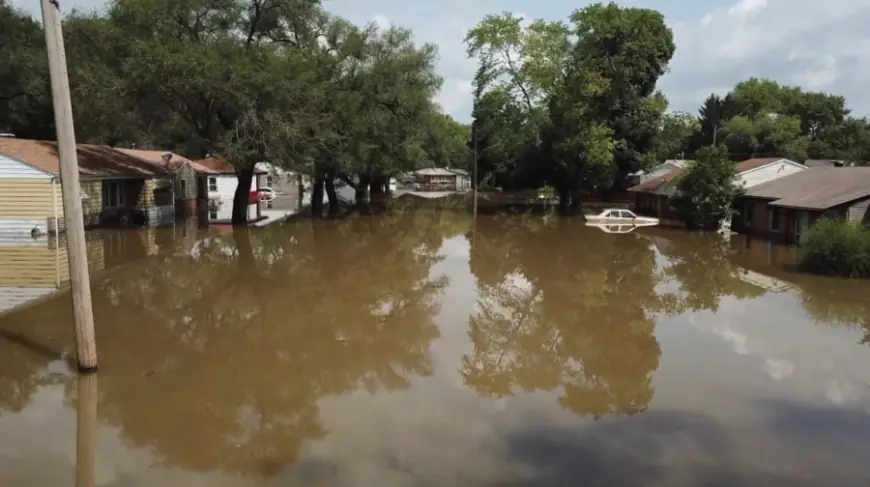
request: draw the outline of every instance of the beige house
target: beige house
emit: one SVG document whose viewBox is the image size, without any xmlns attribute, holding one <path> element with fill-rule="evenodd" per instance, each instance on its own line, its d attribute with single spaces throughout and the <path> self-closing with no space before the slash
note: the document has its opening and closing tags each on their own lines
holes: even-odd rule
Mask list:
<svg viewBox="0 0 870 487">
<path fill-rule="evenodd" d="M 173 222 L 175 215 L 173 173 L 163 165 L 132 156 L 106 146 L 80 144 L 77 148 L 84 218 L 87 227 L 133 224 L 147 226 Z M 31 140 L 0 136 L 0 232 L 25 233 L 55 233 L 63 230 L 63 207 L 57 146 L 56 142 Z"/>
</svg>

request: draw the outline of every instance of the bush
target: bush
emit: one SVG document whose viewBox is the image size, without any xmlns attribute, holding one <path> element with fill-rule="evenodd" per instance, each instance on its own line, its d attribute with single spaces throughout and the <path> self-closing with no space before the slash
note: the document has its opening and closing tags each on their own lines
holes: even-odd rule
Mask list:
<svg viewBox="0 0 870 487">
<path fill-rule="evenodd" d="M 800 269 L 806 272 L 847 277 L 870 277 L 870 229 L 866 228 L 859 224 L 838 219 L 822 219 L 808 229 L 801 237 L 799 245 L 802 250 L 802 257 L 800 263 Z"/>
</svg>

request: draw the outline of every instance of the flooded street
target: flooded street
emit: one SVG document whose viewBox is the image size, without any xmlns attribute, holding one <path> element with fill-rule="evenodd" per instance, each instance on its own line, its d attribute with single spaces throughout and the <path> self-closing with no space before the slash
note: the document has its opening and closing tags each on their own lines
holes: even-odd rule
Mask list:
<svg viewBox="0 0 870 487">
<path fill-rule="evenodd" d="M 99 375 L 79 383 L 68 363 L 75 351 L 69 294 L 62 292 L 0 314 L 0 485 L 35 487 L 60 485 L 95 486 L 370 486 L 374 487 L 577 486 L 866 486 L 870 477 L 870 290 L 868 282 L 812 277 L 793 273 L 794 250 L 757 241 L 652 228 L 610 235 L 577 219 L 511 215 L 472 215 L 403 197 L 389 214 L 317 221 L 301 220 L 267 228 L 194 227 L 89 234 L 94 306 L 101 367 Z M 3 272 L 0 287 L 26 288 L 36 272 Z M 51 283 L 62 287 L 65 259 L 48 242 L 46 262 L 55 262 Z"/>
</svg>

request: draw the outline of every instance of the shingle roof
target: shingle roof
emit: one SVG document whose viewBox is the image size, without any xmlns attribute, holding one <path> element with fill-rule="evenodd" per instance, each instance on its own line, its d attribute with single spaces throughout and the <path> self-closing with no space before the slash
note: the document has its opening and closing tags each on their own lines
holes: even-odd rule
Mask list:
<svg viewBox="0 0 870 487">
<path fill-rule="evenodd" d="M 78 144 L 77 152 L 80 175 L 86 177 L 144 176 L 167 175 L 171 174 L 163 165 L 154 163 L 125 154 L 107 146 L 84 144 Z M 3 137 L 0 141 L 0 153 L 4 154 L 36 168 L 50 174 L 59 175 L 60 171 L 59 157 L 56 142 Z"/>
<path fill-rule="evenodd" d="M 169 151 L 115 148 L 120 151 L 128 155 L 139 158 L 152 163 L 162 165 L 171 171 L 176 171 L 185 164 L 190 165 L 197 173 L 217 173 L 217 171 L 211 169 L 199 163 Z M 164 157 L 169 154 L 169 161 L 167 162 Z"/>
<path fill-rule="evenodd" d="M 779 207 L 815 210 L 823 210 L 852 202 L 864 198 L 870 197 L 870 167 L 817 167 L 798 172 L 751 188 L 745 193 L 744 197 L 773 200 L 770 205 Z"/>
</svg>

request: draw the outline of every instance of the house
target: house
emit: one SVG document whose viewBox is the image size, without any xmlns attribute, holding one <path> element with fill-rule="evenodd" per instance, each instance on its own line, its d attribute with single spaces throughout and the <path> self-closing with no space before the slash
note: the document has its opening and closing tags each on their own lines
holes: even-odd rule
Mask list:
<svg viewBox="0 0 870 487">
<path fill-rule="evenodd" d="M 221 158 L 213 157 L 208 157 L 203 159 L 193 160 L 196 164 L 210 171 L 206 176 L 206 193 L 208 201 L 208 220 L 213 223 L 228 222 L 232 220 L 233 201 L 238 183 L 235 167 Z M 257 220 L 262 217 L 262 205 L 258 193 L 267 176 L 266 172 L 258 165 L 251 183 L 248 210 L 248 221 Z"/>
<path fill-rule="evenodd" d="M 121 224 L 155 225 L 172 222 L 174 218 L 173 175 L 163 165 L 151 163 L 115 150 L 107 146 L 80 144 L 77 148 L 83 210 L 86 227 Z M 60 179 L 60 166 L 56 142 L 0 137 L 0 231 L 32 233 L 53 233 L 64 230 L 62 194 Z"/>
<path fill-rule="evenodd" d="M 749 188 L 735 204 L 739 212 L 732 221 L 732 230 L 749 235 L 764 237 L 776 242 L 789 244 L 797 242 L 804 231 L 821 217 L 843 218 L 870 226 L 870 167 L 816 167 Z"/>
<path fill-rule="evenodd" d="M 217 174 L 217 172 L 182 156 L 169 151 L 116 148 L 120 152 L 143 160 L 150 163 L 161 165 L 173 174 L 176 215 L 181 218 L 196 216 L 200 209 L 204 209 L 207 204 L 207 177 L 211 174 Z"/>
<path fill-rule="evenodd" d="M 659 218 L 677 220 L 678 216 L 670 203 L 671 196 L 675 194 L 676 188 L 675 179 L 687 167 L 684 166 L 646 180 L 627 190 L 634 195 L 633 208 L 636 213 L 655 216 Z M 741 185 L 745 188 L 749 188 L 808 169 L 805 165 L 783 158 L 752 158 L 737 163 L 736 167 Z"/>
<path fill-rule="evenodd" d="M 471 181 L 467 172 L 461 169 L 439 168 L 426 168 L 415 171 L 416 182 L 421 185 L 421 189 L 428 191 L 464 191 L 471 188 Z"/>
</svg>

